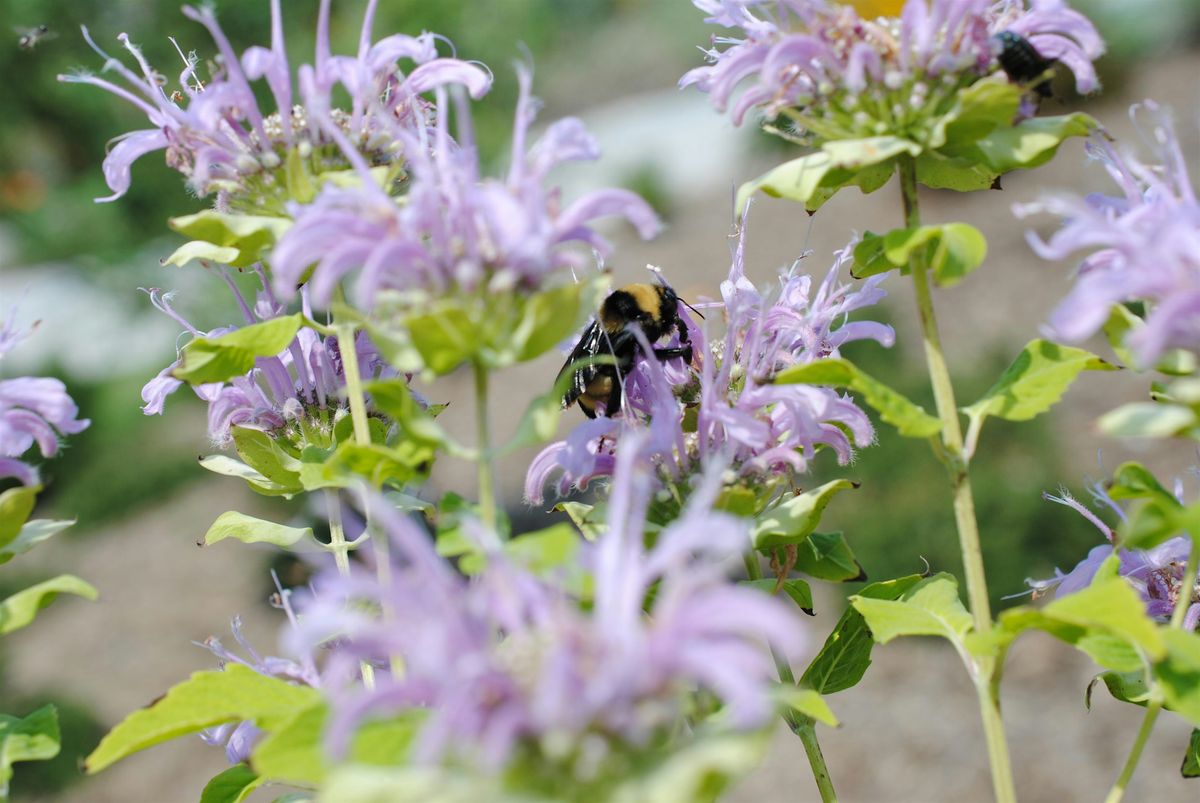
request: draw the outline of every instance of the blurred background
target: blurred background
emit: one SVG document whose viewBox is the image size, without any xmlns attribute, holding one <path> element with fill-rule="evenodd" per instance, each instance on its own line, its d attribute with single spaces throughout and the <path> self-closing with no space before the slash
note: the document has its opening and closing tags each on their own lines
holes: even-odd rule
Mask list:
<svg viewBox="0 0 1200 803">
<path fill-rule="evenodd" d="M 112 723 L 213 659 L 197 643 L 241 613 L 253 642 L 269 653 L 281 622 L 266 605 L 272 564 L 292 583 L 304 579 L 270 553 L 231 543 L 200 550 L 195 545 L 217 514 L 231 508 L 284 521 L 307 519 L 313 511 L 251 495 L 237 481 L 206 474 L 194 461 L 208 451 L 203 408 L 185 391 L 169 399 L 165 417 L 142 416 L 139 388 L 174 358 L 178 326 L 152 308 L 138 287 L 174 288 L 179 309 L 203 329 L 234 319 L 232 300 L 218 280 L 198 267 L 164 268 L 158 262 L 179 244 L 164 220 L 202 208 L 156 154 L 138 162 L 128 196 L 108 205 L 99 163 L 111 138 L 146 124 L 136 111 L 93 87 L 59 84 L 56 74 L 102 66 L 77 33 L 81 23 L 112 53 L 123 30 L 167 73 L 178 62 L 167 35 L 204 56 L 212 50 L 205 32 L 179 15 L 177 0 L 5 0 L 0 5 L 0 273 L 0 307 L 37 331 L 0 365 L 1 376 L 39 374 L 63 377 L 92 426 L 42 469 L 48 483 L 39 515 L 80 520 L 64 537 L 0 571 L 0 594 L 62 571 L 77 572 L 100 588 L 100 603 L 62 601 L 0 648 L 0 710 L 24 713 L 49 700 L 59 704 L 65 733 L 63 754 L 54 762 L 18 765 L 14 788 L 18 800 L 189 802 L 224 764 L 223 752 L 187 740 L 153 749 L 95 778 L 81 778 L 77 764 Z M 667 221 L 662 236 L 648 244 L 615 227 L 617 284 L 640 279 L 645 263 L 659 264 L 686 299 L 714 296 L 729 265 L 733 188 L 789 155 L 785 145 L 750 127 L 735 129 L 698 93 L 674 88 L 713 32 L 686 0 L 384 0 L 375 33 L 437 31 L 454 40 L 460 57 L 485 61 L 496 73 L 495 89 L 475 110 L 484 155 L 502 168 L 517 87 L 511 64 L 532 54 L 543 124 L 565 115 L 582 116 L 605 149 L 601 163 L 561 171 L 567 198 L 595 185 L 624 185 L 645 194 Z M 1081 487 L 1129 457 L 1144 460 L 1166 477 L 1181 476 L 1198 460 L 1193 450 L 1104 440 L 1092 428 L 1098 414 L 1147 392 L 1145 376 L 1084 376 L 1054 412 L 1027 425 L 989 422 L 977 460 L 975 486 L 994 604 L 1025 589 L 1025 579 L 1070 569 L 1099 538 L 1077 515 L 1041 499 L 1042 491 Z M 844 726 L 822 734 L 831 770 L 844 801 L 988 800 L 990 787 L 972 690 L 954 656 L 938 644 L 911 641 L 876 650 L 876 664 L 861 686 L 830 699 Z M 1109 189 L 1102 169 L 1086 165 L 1081 142 L 1069 142 L 1048 168 L 1005 178 L 1003 191 L 964 196 L 929 192 L 922 199 L 927 221 L 966 220 L 982 228 L 990 243 L 989 264 L 951 293 L 939 293 L 943 332 L 963 403 L 984 392 L 1070 286 L 1068 266 L 1043 264 L 1026 246 L 1027 224 L 1014 220 L 1009 207 L 1048 191 Z M 1141 712 L 1101 698 L 1086 712 L 1082 695 L 1093 668 L 1047 639 L 1031 635 L 1015 648 L 1005 689 L 1018 785 L 1024 800 L 1096 800 L 1116 776 Z M 880 429 L 881 441 L 844 468 L 819 459 L 813 483 L 844 474 L 863 483 L 829 508 L 826 529 L 844 529 L 873 580 L 924 569 L 960 572 L 945 478 L 924 445 Z M 1127 106 L 1148 96 L 1173 107 L 1188 158 L 1200 170 L 1200 4 L 1193 0 L 1077 0 L 1072 5 L 1093 15 L 1109 43 L 1102 95 L 1084 99 L 1061 92 L 1045 106 L 1050 114 L 1081 108 L 1136 145 Z M 854 232 L 887 230 L 901 222 L 897 190 L 890 186 L 869 197 L 847 190 L 811 218 L 789 203 L 760 198 L 750 217 L 747 271 L 762 284 L 805 254 L 802 267 L 821 277 Z M 848 355 L 932 410 L 908 286 L 897 276 L 879 316 L 896 325 L 899 343 L 890 352 L 870 342 Z M 1198 790 L 1177 778 L 1188 727 L 1168 717 L 1159 726 L 1131 790 L 1131 799 L 1194 800 Z M 781 735 L 765 770 L 734 792 L 738 800 L 817 800 L 797 743 Z M 493 424 L 502 439 L 532 396 L 549 386 L 561 360 L 552 355 L 499 377 Z M 237 49 L 269 41 L 267 2 L 218 2 L 221 22 Z M 546 514 L 522 504 L 520 488 L 532 450 L 511 457 L 500 470 L 504 498 L 518 527 L 535 527 Z M 311 54 L 317 0 L 286 0 L 284 10 L 293 66 Z M 427 390 L 455 431 L 471 431 L 466 378 L 452 376 Z M 426 498 L 450 489 L 473 495 L 471 468 L 446 459 L 436 467 Z M 362 2 L 334 3 L 334 50 L 349 51 L 357 38 Z M 812 629 L 814 647 L 826 636 L 852 586 L 822 590 Z M 19 47 L 17 27 L 51 30 L 32 48 Z"/>
</svg>

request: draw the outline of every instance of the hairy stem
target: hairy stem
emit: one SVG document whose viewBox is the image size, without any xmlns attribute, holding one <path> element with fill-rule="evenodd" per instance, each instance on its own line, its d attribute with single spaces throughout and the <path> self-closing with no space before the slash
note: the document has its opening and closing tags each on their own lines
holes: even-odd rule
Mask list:
<svg viewBox="0 0 1200 803">
<path fill-rule="evenodd" d="M 963 560 L 969 602 L 976 631 L 984 635 L 992 629 L 992 622 L 978 528 L 969 473 L 969 457 L 965 454 L 961 425 L 952 385 L 939 334 L 924 254 L 917 252 L 909 263 L 922 330 L 925 354 L 937 411 L 943 427 L 941 437 L 944 461 L 948 469 L 953 489 L 953 506 Z M 971 669 L 978 692 L 996 799 L 1002 803 L 1015 802 L 1015 792 L 1005 734 L 999 706 L 996 660 L 990 656 L 975 659 Z M 920 225 L 915 162 L 911 156 L 903 156 L 898 163 L 906 227 L 913 228 Z"/>
<path fill-rule="evenodd" d="M 1105 799 L 1105 803 L 1117 803 L 1121 800 L 1139 762 L 1142 752 L 1163 705 L 1161 697 L 1156 693 L 1155 697 L 1149 702 L 1140 728 L 1120 775 Z M 1200 566 L 1200 551 L 1193 540 L 1179 592 L 1169 625 L 1173 628 L 1181 628 L 1191 602 Z"/>
<path fill-rule="evenodd" d="M 473 362 L 477 435 L 477 469 L 479 502 L 484 525 L 495 532 L 497 523 L 493 467 L 493 457 L 490 440 L 490 432 L 488 418 L 488 370 L 478 358 Z"/>
<path fill-rule="evenodd" d="M 815 732 L 815 721 L 811 718 L 789 710 L 782 715 L 788 726 L 802 741 L 823 803 L 837 803 L 837 796 Z M 782 684 L 789 686 L 796 685 L 795 676 L 787 659 L 771 647 L 770 651 Z M 743 555 L 748 575 L 751 580 L 763 579 L 756 552 L 751 551 Z"/>
</svg>

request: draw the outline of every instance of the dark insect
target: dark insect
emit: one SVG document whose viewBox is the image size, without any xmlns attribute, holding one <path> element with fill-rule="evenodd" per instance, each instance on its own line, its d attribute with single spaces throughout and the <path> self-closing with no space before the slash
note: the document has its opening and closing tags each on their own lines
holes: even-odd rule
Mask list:
<svg viewBox="0 0 1200 803">
<path fill-rule="evenodd" d="M 1048 97 L 1051 92 L 1050 86 L 1051 70 L 1057 62 L 1041 55 L 1027 39 L 1012 31 L 1003 31 L 992 37 L 999 44 L 998 63 L 1012 82 L 1023 85 L 1029 85 L 1040 97 Z"/>
<path fill-rule="evenodd" d="M 56 35 L 50 31 L 47 25 L 43 24 L 30 28 L 14 28 L 18 35 L 18 47 L 23 50 L 31 50 L 39 43 L 44 40 L 53 38 Z"/>
<path fill-rule="evenodd" d="M 558 375 L 572 374 L 572 381 L 562 399 L 564 409 L 577 401 L 580 408 L 589 418 L 596 418 L 599 404 L 603 405 L 603 415 L 611 417 L 621 409 L 622 380 L 632 369 L 639 350 L 639 341 L 629 325 L 639 325 L 649 344 L 654 344 L 673 330 L 678 331 L 681 346 L 674 348 L 653 348 L 655 359 L 666 360 L 681 357 L 690 363 L 692 351 L 686 326 L 682 325 L 678 315 L 679 298 L 670 286 L 641 283 L 628 285 L 616 290 L 605 299 L 595 320 L 588 326 Z M 576 365 L 581 361 L 605 355 L 615 358 L 615 364 L 609 363 Z"/>
</svg>

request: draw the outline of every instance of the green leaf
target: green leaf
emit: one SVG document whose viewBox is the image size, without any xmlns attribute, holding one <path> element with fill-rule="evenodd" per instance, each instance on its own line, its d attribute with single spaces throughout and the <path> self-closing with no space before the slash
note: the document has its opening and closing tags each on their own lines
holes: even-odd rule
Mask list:
<svg viewBox="0 0 1200 803">
<path fill-rule="evenodd" d="M 241 803 L 258 787 L 266 781 L 248 767 L 242 764 L 237 764 L 224 771 L 211 779 L 204 788 L 201 795 L 200 803 Z"/>
<path fill-rule="evenodd" d="M 364 387 L 376 408 L 397 423 L 406 437 L 434 445 L 441 446 L 450 443 L 450 438 L 432 414 L 417 401 L 407 383 L 400 379 L 369 381 Z"/>
<path fill-rule="evenodd" d="M 985 165 L 969 159 L 956 158 L 942 154 L 926 151 L 916 159 L 916 176 L 919 183 L 933 189 L 947 189 L 959 192 L 971 192 L 989 189 L 995 186 L 998 177 L 996 173 Z"/>
<path fill-rule="evenodd" d="M 1200 777 L 1200 729 L 1193 729 L 1190 738 L 1188 747 L 1185 753 L 1181 768 L 1181 775 L 1185 778 L 1193 778 Z"/>
<path fill-rule="evenodd" d="M 1152 501 L 1169 508 L 1180 508 L 1181 505 L 1173 493 L 1161 484 L 1150 470 L 1141 464 L 1134 461 L 1128 461 L 1118 466 L 1107 486 L 1109 496 L 1118 501 L 1143 499 Z"/>
<path fill-rule="evenodd" d="M 0 714 L 0 800 L 8 800 L 9 783 L 13 775 L 12 764 L 18 762 L 51 759 L 58 755 L 60 748 L 60 736 L 56 708 L 52 705 L 45 705 L 23 718 Z"/>
<path fill-rule="evenodd" d="M 410 342 L 420 356 L 423 365 L 438 376 L 447 374 L 475 354 L 481 344 L 476 323 L 461 304 L 453 299 L 430 303 L 432 310 L 428 313 L 409 316 L 405 321 Z"/>
<path fill-rule="evenodd" d="M 812 689 L 792 686 L 782 686 L 776 692 L 781 702 L 786 706 L 806 717 L 831 727 L 837 727 L 839 723 L 836 717 L 820 693 Z"/>
<path fill-rule="evenodd" d="M 809 537 L 818 525 L 822 514 L 835 494 L 848 489 L 856 488 L 857 484 L 845 479 L 837 479 L 809 491 L 786 498 L 780 503 L 766 510 L 756 519 L 752 533 L 752 542 L 755 549 L 762 550 L 799 543 Z"/>
<path fill-rule="evenodd" d="M 776 587 L 781 591 L 804 612 L 809 615 L 814 615 L 814 606 L 811 588 L 807 582 L 801 579 L 794 578 L 786 579 L 781 586 L 777 579 L 773 578 L 758 579 L 741 581 L 745 584 L 771 595 L 777 594 Z"/>
<path fill-rule="evenodd" d="M 53 602 L 60 593 L 72 594 L 93 601 L 98 597 L 96 589 L 88 583 L 74 575 L 64 574 L 31 586 L 8 597 L 0 602 L 0 635 L 4 635 L 27 626 L 35 619 L 38 612 Z"/>
<path fill-rule="evenodd" d="M 1097 422 L 1097 426 L 1102 433 L 1115 437 L 1166 438 L 1185 434 L 1196 428 L 1200 420 L 1193 409 L 1182 405 L 1160 402 L 1136 402 L 1123 405 L 1103 415 Z"/>
<path fill-rule="evenodd" d="M 975 143 L 972 149 L 972 155 L 996 172 L 1002 174 L 1018 168 L 1028 169 L 1040 166 L 1053 158 L 1062 142 L 1070 137 L 1085 137 L 1098 127 L 1098 123 L 1087 114 L 1075 113 L 1070 115 L 1032 118 L 1011 127 L 1000 127 Z"/>
<path fill-rule="evenodd" d="M 194 385 L 226 381 L 245 374 L 254 368 L 256 358 L 276 356 L 290 345 L 302 325 L 303 315 L 297 314 L 276 318 L 243 327 L 214 338 L 195 338 L 183 348 L 182 365 L 173 372 L 175 378 Z"/>
<path fill-rule="evenodd" d="M 878 412 L 882 420 L 895 427 L 900 435 L 924 439 L 940 433 L 942 426 L 940 420 L 886 385 L 871 377 L 847 360 L 840 358 L 826 358 L 815 362 L 786 369 L 774 378 L 774 384 L 798 384 L 821 385 L 846 388 L 862 396 L 866 403 Z"/>
<path fill-rule="evenodd" d="M 859 582 L 866 579 L 865 571 L 858 561 L 842 533 L 820 533 L 814 532 L 805 541 L 798 545 L 796 569 L 819 579 L 835 582 Z"/>
<path fill-rule="evenodd" d="M 801 202 L 810 211 L 815 211 L 839 189 L 859 181 L 864 191 L 869 192 L 882 186 L 891 172 L 893 159 L 899 154 L 906 153 L 915 156 L 921 152 L 920 145 L 890 135 L 856 140 L 846 140 L 827 143 L 822 150 L 785 163 L 739 188 L 736 201 L 736 210 L 739 215 L 752 195 L 761 190 L 769 195 Z M 867 168 L 876 168 L 865 176 L 861 175 Z"/>
<path fill-rule="evenodd" d="M 0 547 L 5 546 L 17 538 L 23 526 L 32 512 L 36 502 L 36 496 L 41 489 L 41 485 L 12 487 L 0 494 Z"/>
<path fill-rule="evenodd" d="M 1084 350 L 1060 345 L 1041 339 L 1035 339 L 1026 346 L 991 389 L 976 402 L 962 410 L 971 420 L 971 428 L 977 432 L 989 415 L 1012 421 L 1029 420 L 1046 411 L 1057 402 L 1080 373 L 1086 370 L 1115 370 L 1115 366 Z"/>
<path fill-rule="evenodd" d="M 235 256 L 216 260 L 236 267 L 246 267 L 259 260 L 263 250 L 273 245 L 292 224 L 290 218 L 245 215 L 219 212 L 211 209 L 191 215 L 169 219 L 169 224 L 171 228 L 193 239 L 237 251 Z"/>
<path fill-rule="evenodd" d="M 309 171 L 307 161 L 301 156 L 298 148 L 290 148 L 287 153 L 285 161 L 285 180 L 288 196 L 293 200 L 302 204 L 307 204 L 314 200 L 317 194 L 317 187 Z"/>
<path fill-rule="evenodd" d="M 1109 317 L 1103 327 L 1103 331 L 1117 357 L 1126 365 L 1135 365 L 1136 361 L 1133 354 L 1126 345 L 1128 335 L 1135 330 L 1144 326 L 1144 321 L 1123 304 L 1114 304 L 1111 309 Z"/>
<path fill-rule="evenodd" d="M 551 392 L 537 396 L 529 404 L 522 416 L 512 440 L 503 447 L 499 454 L 506 454 L 519 449 L 537 445 L 548 441 L 555 435 L 559 421 L 563 413 L 561 400 L 563 395 L 557 392 L 557 387 Z M 570 381 L 570 375 L 563 378 Z"/>
<path fill-rule="evenodd" d="M 520 319 L 511 336 L 511 343 L 516 352 L 516 361 L 522 362 L 534 359 L 553 348 L 560 342 L 572 335 L 579 328 L 581 301 L 585 294 L 590 294 L 589 285 L 583 282 L 573 282 L 536 293 L 525 302 Z"/>
<path fill-rule="evenodd" d="M 921 257 L 933 272 L 935 284 L 951 287 L 984 262 L 987 251 L 986 240 L 978 229 L 964 223 L 952 223 L 893 230 L 882 237 L 868 232 L 855 249 L 855 266 L 851 273 L 858 279 L 898 267 L 906 274 L 914 256 Z"/>
<path fill-rule="evenodd" d="M 606 529 L 605 511 L 602 507 L 576 502 L 561 502 L 555 505 L 554 510 L 566 513 L 587 541 L 595 541 Z"/>
<path fill-rule="evenodd" d="M 284 451 L 276 441 L 263 431 L 244 427 L 234 426 L 230 430 L 235 450 L 247 466 L 259 473 L 269 482 L 291 493 L 303 490 L 299 474 L 301 464 L 298 459 Z"/>
<path fill-rule="evenodd" d="M 1195 633 L 1172 628 L 1162 628 L 1160 632 L 1165 644 L 1165 659 L 1153 665 L 1153 673 L 1163 693 L 1167 707 L 1189 720 L 1194 725 L 1200 725 L 1200 636 Z"/>
<path fill-rule="evenodd" d="M 73 525 L 76 520 L 51 520 L 39 519 L 25 522 L 17 536 L 0 549 L 0 564 L 4 564 L 19 554 L 23 554 L 42 542 Z"/>
<path fill-rule="evenodd" d="M 928 146 L 952 154 L 969 152 L 969 146 L 1001 127 L 1008 127 L 1017 114 L 1020 102 L 1021 90 L 1002 76 L 994 78 L 983 79 L 960 91 L 956 95 L 954 107 L 935 124 L 928 142 Z"/>
<path fill-rule="evenodd" d="M 132 754 L 173 738 L 231 721 L 252 721 L 260 728 L 270 731 L 292 718 L 296 713 L 320 699 L 320 692 L 309 687 L 294 685 L 279 679 L 262 675 L 245 666 L 230 664 L 223 669 L 196 672 L 187 680 L 175 686 L 149 706 L 131 714 L 109 732 L 85 761 L 85 772 L 93 774 Z"/>
<path fill-rule="evenodd" d="M 240 253 L 237 248 L 220 246 L 200 240 L 194 240 L 186 243 L 178 248 L 170 255 L 161 261 L 164 266 L 174 266 L 181 267 L 195 260 L 201 260 L 228 265 L 237 261 Z"/>
<path fill-rule="evenodd" d="M 1108 671 L 1099 674 L 1089 682 L 1085 695 L 1085 706 L 1090 709 L 1093 690 L 1097 682 L 1103 682 L 1114 699 L 1145 707 L 1151 696 L 1151 692 L 1146 680 L 1146 673 L 1144 669 L 1139 671 L 1127 672 Z"/>
<path fill-rule="evenodd" d="M 732 781 L 756 769 L 767 749 L 769 732 L 752 732 L 704 734 L 680 748 L 666 753 L 663 759 L 646 772 L 634 774 L 622 783 L 606 803 L 704 803 L 717 800 Z"/>
<path fill-rule="evenodd" d="M 230 538 L 247 543 L 266 543 L 285 548 L 292 547 L 302 540 L 314 539 L 312 528 L 293 528 L 233 511 L 227 511 L 219 516 L 206 533 L 203 544 L 209 545 Z"/>
<path fill-rule="evenodd" d="M 846 608 L 831 634 L 800 679 L 799 684 L 827 695 L 853 687 L 861 680 L 871 662 L 871 654 L 875 641 L 864 617 L 851 605 Z M 923 579 L 919 574 L 870 584 L 860 590 L 858 597 L 885 600 L 896 600 Z"/>
<path fill-rule="evenodd" d="M 1161 630 L 1146 613 L 1144 603 L 1127 581 L 1119 576 L 1103 580 L 1097 579 L 1084 589 L 1058 598 L 1043 609 L 1043 614 L 1048 618 L 1087 629 L 1097 629 L 1119 637 L 1137 646 L 1152 659 L 1162 658 L 1166 650 Z"/>
<path fill-rule="evenodd" d="M 323 475 L 327 481 L 334 481 L 338 478 L 349 480 L 360 478 L 377 488 L 389 483 L 402 486 L 427 474 L 435 454 L 434 448 L 427 444 L 412 440 L 402 440 L 393 447 L 376 444 L 362 445 L 352 442 L 341 443 L 324 464 Z"/>
<path fill-rule="evenodd" d="M 1098 665 L 1117 672 L 1126 673 L 1139 672 L 1144 669 L 1144 662 L 1140 654 L 1127 639 L 1105 632 L 1090 631 L 1075 643 L 1076 648 L 1089 655 Z"/>
<path fill-rule="evenodd" d="M 960 644 L 972 626 L 972 618 L 959 599 L 957 581 L 949 574 L 939 573 L 916 584 L 896 600 L 879 599 L 856 595 L 850 598 L 851 605 L 864 617 L 877 643 L 883 644 L 897 637 L 920 635 L 940 636 Z"/>
<path fill-rule="evenodd" d="M 199 461 L 200 466 L 219 475 L 239 478 L 245 480 L 255 492 L 268 496 L 280 496 L 289 497 L 297 491 L 302 489 L 298 482 L 299 474 L 295 484 L 283 484 L 274 482 L 255 469 L 240 461 L 225 455 L 218 454 L 202 457 Z"/>
</svg>

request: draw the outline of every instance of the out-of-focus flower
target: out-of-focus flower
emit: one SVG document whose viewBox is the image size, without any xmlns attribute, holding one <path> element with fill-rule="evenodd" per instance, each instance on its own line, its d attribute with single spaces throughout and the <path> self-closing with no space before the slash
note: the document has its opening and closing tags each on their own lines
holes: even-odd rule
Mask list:
<svg viewBox="0 0 1200 803">
<path fill-rule="evenodd" d="M 404 157 L 394 133 L 397 128 L 421 128 L 428 124 L 428 104 L 419 95 L 449 83 L 463 84 L 477 98 L 490 88 L 490 76 L 480 68 L 456 59 L 438 57 L 436 36 L 427 32 L 417 37 L 396 34 L 372 43 L 372 24 L 378 0 L 369 0 L 363 20 L 358 51 L 354 56 L 333 56 L 329 33 L 330 0 L 322 0 L 318 14 L 314 63 L 298 67 L 299 92 L 294 88 L 284 40 L 279 0 L 271 0 L 272 32 L 271 47 L 252 46 L 239 57 L 218 24 L 212 8 L 184 6 L 183 14 L 207 28 L 216 46 L 220 65 L 207 80 L 199 75 L 199 58 L 193 53 L 185 56 L 178 89 L 168 91 L 166 78 L 152 67 L 125 33 L 117 37 L 139 66 L 135 72 L 97 47 L 85 28 L 83 32 L 89 44 L 105 59 L 104 71 L 113 71 L 123 79 L 125 87 L 89 74 L 59 76 L 62 81 L 97 85 L 144 111 L 153 127 L 123 135 L 104 161 L 104 173 L 113 195 L 99 200 L 116 200 L 130 188 L 130 164 L 146 153 L 166 149 L 168 164 L 187 176 L 190 185 L 200 196 L 220 191 L 222 205 L 280 212 L 287 193 L 282 167 L 293 150 L 314 175 L 349 168 L 332 132 L 309 113 L 312 106 L 373 165 L 388 165 Z M 259 107 L 252 82 L 265 80 L 277 109 L 265 114 Z M 349 94 L 350 109 L 333 109 L 335 91 Z M 397 65 L 402 59 L 418 65 L 406 75 Z M 302 94 L 306 106 L 295 103 Z"/>
<path fill-rule="evenodd" d="M 862 18 L 852 7 L 830 0 L 692 0 L 696 6 L 710 15 L 705 21 L 731 30 L 732 35 L 713 36 L 713 47 L 705 52 L 711 64 L 691 70 L 681 80 L 681 86 L 694 85 L 709 94 L 714 106 L 722 112 L 732 105 L 733 122 L 740 124 L 749 110 L 759 108 L 769 116 L 785 113 L 818 142 L 893 134 L 924 144 L 933 120 L 946 112 L 959 90 L 998 70 L 996 34 L 1007 29 L 1024 37 L 1046 59 L 1058 59 L 1074 73 L 1079 91 L 1088 92 L 1097 86 L 1091 62 L 1103 53 L 1103 44 L 1090 22 L 1060 0 L 907 0 L 899 17 Z"/>
<path fill-rule="evenodd" d="M 680 519 L 660 532 L 649 550 L 643 541 L 651 490 L 633 442 L 619 458 L 605 533 L 585 555 L 595 579 L 591 607 L 506 559 L 494 534 L 475 526 L 470 533 L 489 554 L 487 568 L 474 579 L 464 579 L 437 555 L 426 534 L 379 502 L 371 513 L 390 535 L 399 564 L 392 567 L 390 585 L 381 586 L 376 574 L 355 570 L 349 578 L 325 575 L 301 613 L 301 633 L 311 620 L 310 637 L 298 650 L 337 632 L 336 653 L 348 661 L 403 659 L 402 677 L 377 670 L 375 689 L 329 690 L 335 709 L 328 736 L 334 749 L 343 748 L 361 719 L 420 709 L 425 718 L 411 757 L 415 763 L 447 763 L 493 772 L 532 751 L 542 769 L 556 766 L 585 781 L 598 773 L 611 750 L 648 750 L 680 725 L 688 696 L 703 688 L 724 703 L 728 726 L 738 729 L 760 728 L 771 716 L 772 665 L 766 643 L 794 657 L 803 642 L 796 616 L 777 599 L 727 581 L 722 566 L 748 545 L 746 523 L 711 509 L 720 485 L 719 470 L 704 478 Z M 356 615 L 354 609 L 382 610 L 380 617 Z"/>
<path fill-rule="evenodd" d="M 650 448 L 641 451 L 657 467 L 660 481 L 687 480 L 713 459 L 727 463 L 738 481 L 763 482 L 807 470 L 807 461 L 822 447 L 832 448 L 842 465 L 851 461 L 854 447 L 872 444 L 875 434 L 867 416 L 850 397 L 824 387 L 770 384 L 774 374 L 786 367 L 837 355 L 841 344 L 871 338 L 889 347 L 895 340 L 890 326 L 870 321 L 846 322 L 850 312 L 875 304 L 886 295 L 880 285 L 884 275 L 869 278 L 857 290 L 838 281 L 840 270 L 851 257 L 852 247 L 839 252 L 830 271 L 814 291 L 812 277 L 793 269 L 781 279 L 778 295 L 761 293 L 744 275 L 744 224 L 727 280 L 721 286 L 727 333 L 716 342 L 679 307 L 680 320 L 688 327 L 696 355 L 691 366 L 677 360 L 662 364 L 642 356 L 624 381 L 625 400 L 619 417 L 583 422 L 563 441 L 551 444 L 533 460 L 526 477 L 525 496 L 533 504 L 541 503 L 545 485 L 555 479 L 559 495 L 611 473 L 623 440 L 630 431 L 645 429 L 650 433 Z"/>
<path fill-rule="evenodd" d="M 89 426 L 90 420 L 78 418 L 78 408 L 59 379 L 47 377 L 19 377 L 0 380 L 0 478 L 14 478 L 26 486 L 37 485 L 39 480 L 36 468 L 20 458 L 36 443 L 42 456 L 48 459 L 58 453 L 60 437 L 81 432 Z M 28 334 L 16 328 L 14 309 L 6 321 L 0 322 L 0 359 Z"/>
<path fill-rule="evenodd" d="M 1095 137 L 1089 144 L 1090 154 L 1104 165 L 1119 187 L 1118 196 L 1095 194 L 1083 198 L 1055 196 L 1014 208 L 1019 217 L 1045 211 L 1064 217 L 1064 225 L 1046 241 L 1031 233 L 1028 238 L 1035 251 L 1045 259 L 1062 260 L 1081 253 L 1086 255 L 1077 270 L 1075 286 L 1052 314 L 1048 325 L 1053 335 L 1068 342 L 1078 342 L 1100 330 L 1116 303 L 1147 301 L 1145 325 L 1130 333 L 1127 343 L 1141 364 L 1149 367 L 1172 346 L 1200 351 L 1200 208 L 1178 141 L 1168 115 L 1151 101 L 1132 107 L 1131 115 L 1144 109 L 1151 114 L 1153 142 L 1158 150 L 1157 164 L 1147 164 L 1116 148 L 1107 138 Z"/>
<path fill-rule="evenodd" d="M 1182 593 L 1187 593 L 1189 601 L 1183 624 L 1186 629 L 1195 630 L 1200 622 L 1200 584 L 1183 590 L 1182 583 L 1191 546 L 1191 538 L 1181 534 L 1149 550 L 1115 549 L 1119 559 L 1119 574 L 1129 582 L 1144 600 L 1148 615 L 1163 621 L 1169 620 Z M 1053 589 L 1057 595 L 1073 593 L 1089 585 L 1102 564 L 1114 553 L 1115 531 L 1098 516 L 1068 493 L 1057 495 L 1043 494 L 1046 499 L 1069 507 L 1080 513 L 1104 535 L 1109 543 L 1093 548 L 1076 567 L 1066 574 L 1056 569 L 1055 577 L 1047 580 L 1026 580 L 1036 595 Z M 1089 488 L 1094 501 L 1124 520 L 1125 512 L 1098 484 Z"/>
<path fill-rule="evenodd" d="M 215 637 L 209 637 L 202 644 L 218 658 L 220 668 L 232 663 L 243 665 L 262 675 L 284 680 L 290 683 L 320 688 L 321 678 L 317 667 L 310 654 L 305 654 L 298 660 L 260 655 L 243 635 L 241 617 L 234 617 L 231 623 L 232 634 L 245 653 L 245 657 L 229 650 Z M 264 732 L 251 721 L 226 723 L 203 731 L 200 736 L 207 744 L 224 746 L 229 763 L 236 764 L 247 761 Z M 272 599 L 272 605 L 284 611 L 289 621 L 288 627 L 294 628 L 298 625 L 289 597 L 291 592 L 282 588 L 274 578 L 279 591 Z"/>
<path fill-rule="evenodd" d="M 360 269 L 355 292 L 359 305 L 372 308 L 380 291 L 500 292 L 516 288 L 527 291 L 572 279 L 572 271 L 590 265 L 592 252 L 607 255 L 608 245 L 590 226 L 598 217 L 624 215 L 647 238 L 658 232 L 658 217 L 640 197 L 624 189 L 593 190 L 562 209 L 558 189 L 546 185 L 548 173 L 560 162 L 598 158 L 599 148 L 577 118 L 558 120 L 531 146 L 527 146 L 528 134 L 539 104 L 530 94 L 531 74 L 520 68 L 520 95 L 515 116 L 511 168 L 503 179 L 483 177 L 470 131 L 469 109 L 464 102 L 455 108 L 460 130 L 456 140 L 450 136 L 446 120 L 449 94 L 438 89 L 435 128 L 397 131 L 396 135 L 404 144 L 411 176 L 406 195 L 398 203 L 367 178 L 355 189 L 327 188 L 311 205 L 296 211 L 296 222 L 275 247 L 272 260 L 277 292 L 290 293 L 312 268 L 311 286 L 314 303 L 325 304 L 343 276 Z"/>
<path fill-rule="evenodd" d="M 251 372 L 228 382 L 198 385 L 194 392 L 208 404 L 208 429 L 210 438 L 219 446 L 229 443 L 231 427 L 246 427 L 275 434 L 292 432 L 298 442 L 310 438 L 316 428 L 328 434 L 336 422 L 348 412 L 347 402 L 339 397 L 346 381 L 338 343 L 333 336 L 323 336 L 304 326 L 286 349 L 274 357 L 259 358 Z M 285 310 L 272 293 L 261 268 L 257 273 L 263 284 L 252 307 L 226 272 L 219 272 L 238 301 L 247 325 L 278 316 Z M 172 373 L 183 364 L 181 355 L 142 388 L 143 410 L 147 415 L 162 414 L 166 397 L 183 385 Z M 365 380 L 396 376 L 396 372 L 386 365 L 366 333 L 358 331 L 355 342 L 360 370 Z M 215 337 L 232 331 L 237 327 L 224 327 L 206 332 L 199 331 L 172 307 L 170 295 L 154 288 L 147 291 L 154 306 L 181 324 L 191 337 Z"/>
</svg>

